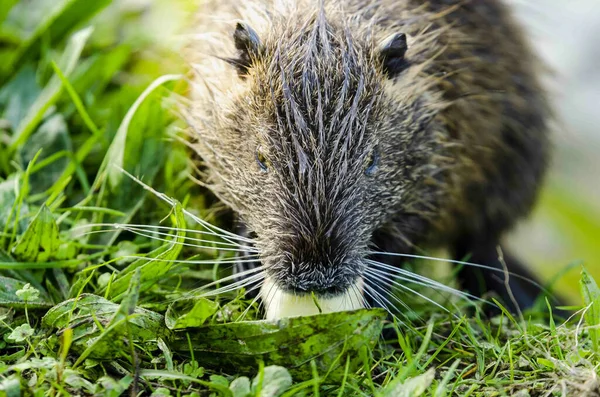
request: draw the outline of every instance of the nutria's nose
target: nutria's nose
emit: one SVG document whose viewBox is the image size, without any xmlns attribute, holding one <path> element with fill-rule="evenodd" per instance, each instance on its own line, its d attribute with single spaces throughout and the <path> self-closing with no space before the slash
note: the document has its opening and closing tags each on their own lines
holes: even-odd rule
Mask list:
<svg viewBox="0 0 600 397">
<path fill-rule="evenodd" d="M 268 268 L 279 288 L 298 295 L 305 295 L 313 292 L 319 295 L 335 296 L 346 293 L 351 284 L 361 275 L 360 268 L 362 261 L 360 255 L 354 248 L 352 239 L 341 235 L 339 229 L 330 228 L 330 233 L 315 232 L 311 233 L 295 233 L 284 237 L 277 241 L 280 251 L 279 255 L 275 255 L 275 261 Z"/>
<path fill-rule="evenodd" d="M 287 264 L 279 275 L 278 280 L 279 287 L 290 292 L 299 295 L 314 293 L 321 296 L 336 296 L 346 293 L 352 283 L 358 275 L 354 265 L 344 262 L 342 263 L 317 263 L 305 264 L 302 266 L 294 266 Z"/>
</svg>

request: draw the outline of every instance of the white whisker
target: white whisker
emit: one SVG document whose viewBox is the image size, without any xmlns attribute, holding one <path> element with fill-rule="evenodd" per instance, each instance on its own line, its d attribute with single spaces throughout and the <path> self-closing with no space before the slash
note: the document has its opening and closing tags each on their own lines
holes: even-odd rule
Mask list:
<svg viewBox="0 0 600 397">
<path fill-rule="evenodd" d="M 418 320 L 422 318 L 411 308 L 398 296 L 391 291 L 387 291 L 389 292 L 388 297 L 397 302 L 408 312 L 414 315 Z M 384 294 L 379 292 L 371 285 L 372 292 L 377 293 L 378 297 L 385 299 L 389 303 L 396 307 L 388 298 L 384 296 Z M 367 278 L 371 277 L 375 278 L 375 275 L 371 273 L 365 273 L 365 277 Z M 381 280 L 377 279 L 371 280 L 371 279 L 368 281 L 374 281 L 380 284 Z M 390 280 L 385 280 L 388 284 L 388 288 L 389 286 Z"/>
<path fill-rule="evenodd" d="M 396 267 L 383 263 L 370 260 L 365 261 L 375 267 L 389 272 L 396 273 L 395 276 L 402 280 L 412 282 L 419 285 L 427 287 L 435 287 L 452 294 L 468 300 L 477 300 L 495 306 L 493 303 L 471 294 L 455 289 L 437 281 L 401 268 Z"/>
<path fill-rule="evenodd" d="M 221 238 L 223 237 L 223 235 L 209 230 L 201 230 L 181 228 L 153 225 L 131 224 L 109 223 L 92 223 L 74 227 L 70 230 L 88 229 L 96 227 L 110 227 L 117 230 L 127 227 L 143 229 L 157 229 L 172 231 L 176 232 L 180 232 L 209 235 Z M 215 242 L 221 244 L 228 244 L 236 246 L 240 246 L 239 243 L 226 240 L 229 242 Z M 249 244 L 253 243 L 253 240 L 246 239 L 240 236 L 240 240 L 246 240 Z M 147 230 L 152 231 L 154 230 Z"/>
<path fill-rule="evenodd" d="M 405 314 L 397 310 L 396 306 L 391 303 L 388 299 L 376 291 L 376 289 L 369 285 L 365 282 L 364 287 L 365 285 L 365 293 L 368 296 L 381 307 L 383 308 L 399 322 L 404 325 L 405 323 L 400 319 L 398 317 L 394 312 L 399 312 L 405 315 Z M 395 308 L 396 310 L 391 310 Z"/>
<path fill-rule="evenodd" d="M 179 237 L 173 235 L 174 239 L 172 240 L 167 239 L 158 237 L 130 229 L 126 227 L 123 227 L 122 230 L 129 231 L 137 235 L 149 238 L 154 240 L 161 241 L 178 245 L 200 249 L 204 249 L 235 252 L 240 252 L 240 249 L 232 248 L 217 247 L 213 246 L 207 246 L 199 245 L 176 241 Z"/>
<path fill-rule="evenodd" d="M 262 289 L 260 294 L 261 296 L 261 303 L 264 307 L 264 311 L 267 312 L 272 304 L 272 300 L 274 299 L 276 294 L 275 283 L 271 283 L 271 286 L 268 291 L 266 295 L 267 296 L 263 296 L 262 291 Z M 271 292 L 273 292 L 273 296 L 271 297 L 270 298 Z M 259 308 L 260 310 L 260 306 L 259 304 Z"/>
<path fill-rule="evenodd" d="M 449 313 L 458 318 L 458 316 L 450 312 L 450 310 L 440 304 L 409 287 L 401 283 L 389 279 L 386 273 L 376 270 L 367 268 L 365 271 L 371 273 L 371 275 L 376 276 L 383 277 L 397 286 L 414 294 L 431 303 L 448 313 Z"/>
<path fill-rule="evenodd" d="M 184 239 L 185 241 L 186 237 L 177 237 L 173 235 L 169 235 L 177 238 L 173 239 L 175 240 L 170 240 L 139 232 L 140 231 L 131 230 L 127 228 L 118 228 L 121 230 L 129 231 L 137 235 L 149 238 L 149 239 L 159 241 L 165 242 L 201 249 L 222 251 L 237 252 L 241 252 L 244 250 L 241 248 L 238 249 L 234 248 L 221 247 L 212 245 L 205 245 L 191 244 L 183 242 L 176 241 L 176 239 Z M 107 233 L 117 229 L 107 229 L 101 230 L 90 231 L 78 234 L 79 237 L 103 233 Z M 254 252 L 259 252 L 257 251 L 251 251 Z"/>
<path fill-rule="evenodd" d="M 248 313 L 252 307 L 260 298 L 260 294 L 257 294 L 257 295 L 248 306 L 244 311 L 235 321 L 236 322 L 243 320 Z M 264 283 L 264 280 L 257 284 L 245 293 L 249 293 L 257 289 L 257 288 L 261 288 Z"/>
<path fill-rule="evenodd" d="M 173 302 L 181 300 L 192 299 L 196 297 L 207 297 L 214 296 L 236 290 L 259 281 L 264 277 L 262 265 L 225 277 L 202 286 L 186 292 L 181 296 L 170 300 Z M 204 292 L 203 291 L 211 287 L 239 277 L 253 274 L 254 273 L 259 273 L 216 289 Z M 164 261 L 160 258 L 142 258 L 151 261 Z M 173 262 L 177 263 L 179 261 L 176 260 L 172 261 L 165 261 L 166 262 Z M 140 257 L 134 257 L 135 258 L 140 259 Z"/>
<path fill-rule="evenodd" d="M 183 238 L 190 241 L 200 242 L 227 246 L 236 247 L 250 251 L 259 252 L 255 247 L 242 245 L 235 243 L 223 242 L 185 236 L 186 237 L 177 237 L 179 238 Z M 122 229 L 131 231 L 135 230 L 136 231 L 150 232 L 162 236 L 174 236 L 173 234 L 169 233 L 155 231 L 149 230 L 142 228 L 132 227 L 129 225 L 121 225 Z"/>
<path fill-rule="evenodd" d="M 258 255 L 249 255 L 242 258 L 257 258 L 255 259 L 240 259 L 234 258 L 226 260 L 215 259 L 201 260 L 172 260 L 158 259 L 167 263 L 195 264 L 208 264 L 212 265 L 219 264 L 217 265 L 225 264 L 248 263 L 254 263 L 260 261 Z M 130 259 L 157 259 L 139 255 L 130 255 L 126 256 L 121 257 L 123 258 Z"/>
<path fill-rule="evenodd" d="M 230 232 L 213 225 L 182 208 L 183 213 L 188 216 L 199 224 L 205 227 L 210 230 L 219 232 L 231 238 L 236 239 L 250 243 L 252 243 L 251 240 Z M 150 192 L 163 201 L 167 203 L 172 207 L 176 207 L 177 201 L 172 199 L 165 194 L 157 191 L 143 182 L 121 167 L 116 166 L 119 170 L 136 182 L 146 190 Z M 229 241 L 226 237 L 222 237 L 224 240 Z"/>
<path fill-rule="evenodd" d="M 370 306 L 365 298 L 363 293 L 360 292 L 357 285 L 352 283 L 351 287 L 355 297 L 357 301 L 361 302 L 362 306 L 365 308 L 369 308 L 369 306 Z"/>
<path fill-rule="evenodd" d="M 192 291 L 190 291 L 191 293 L 198 292 L 211 287 L 227 281 L 234 280 L 241 277 L 262 271 L 264 270 L 263 266 L 259 266 L 237 273 L 219 279 L 202 286 Z M 244 280 L 235 282 L 243 282 Z"/>
<path fill-rule="evenodd" d="M 395 253 L 383 252 L 372 251 L 368 253 L 371 255 L 383 255 L 403 257 L 415 259 L 431 260 L 434 261 L 451 263 L 474 267 L 501 273 L 506 274 L 504 270 L 490 266 L 468 262 L 457 260 L 442 258 L 432 257 L 420 255 Z M 533 280 L 513 272 L 508 272 L 509 275 L 518 278 L 527 282 L 545 292 L 547 292 L 544 288 Z"/>
<path fill-rule="evenodd" d="M 200 297 L 207 297 L 214 296 L 226 293 L 240 289 L 246 286 L 254 283 L 264 279 L 264 274 L 257 274 L 239 281 L 232 283 L 222 287 L 199 294 Z M 200 291 L 206 288 L 208 286 L 203 286 L 195 291 Z M 219 280 L 210 284 L 214 285 L 219 283 L 223 280 Z"/>
</svg>

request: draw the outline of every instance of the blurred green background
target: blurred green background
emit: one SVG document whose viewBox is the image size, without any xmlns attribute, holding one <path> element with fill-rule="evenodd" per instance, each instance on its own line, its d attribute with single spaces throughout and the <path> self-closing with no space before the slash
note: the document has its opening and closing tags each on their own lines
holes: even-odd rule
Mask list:
<svg viewBox="0 0 600 397">
<path fill-rule="evenodd" d="M 15 71 L 33 77 L 42 86 L 53 74 L 49 61 L 59 54 L 66 36 L 79 28 L 93 24 L 94 30 L 70 79 L 97 124 L 101 126 L 107 142 L 113 137 L 122 118 L 133 101 L 153 79 L 163 74 L 185 72 L 185 65 L 177 54 L 184 41 L 182 28 L 189 20 L 201 0 L 92 0 L 87 2 L 64 0 L 1 0 L 0 8 L 0 83 L 0 139 L 8 143 L 8 133 L 23 116 L 20 112 L 29 104 L 26 96 L 15 98 L 9 82 L 16 82 Z M 516 252 L 548 280 L 572 264 L 584 263 L 596 279 L 600 279 L 600 135 L 600 111 L 596 110 L 600 102 L 600 47 L 596 44 L 600 33 L 600 2 L 593 0 L 570 2 L 558 0 L 512 0 L 511 3 L 526 26 L 540 54 L 555 71 L 547 80 L 559 118 L 556 126 L 554 162 L 538 206 L 529 220 L 523 222 L 507 239 Z M 579 266 L 573 266 L 558 282 L 559 289 L 567 296 L 578 302 Z M 74 150 L 82 145 L 85 126 L 73 109 L 67 122 Z M 54 19 L 49 16 L 61 7 L 88 7 L 88 11 L 108 5 L 91 19 L 82 21 L 64 15 L 82 15 L 76 10 Z M 94 163 L 98 166 L 106 147 L 101 145 L 86 159 L 87 167 Z M 167 155 L 167 162 L 186 162 L 179 157 L 184 152 L 179 150 Z M 0 159 L 0 163 L 6 171 L 11 167 L 4 159 Z M 179 172 L 187 167 L 171 167 L 170 172 Z M 43 61 L 41 66 L 32 62 L 41 55 Z M 69 102 L 63 97 L 62 105 Z M 167 193 L 177 195 L 176 190 Z"/>
<path fill-rule="evenodd" d="M 600 35 L 600 2 L 596 0 L 581 0 L 574 2 L 559 0 L 509 0 L 526 29 L 539 54 L 553 72 L 545 78 L 558 117 L 554 136 L 555 154 L 549 175 L 538 205 L 531 218 L 521 224 L 508 239 L 520 256 L 548 279 L 570 264 L 583 263 L 596 279 L 600 279 L 600 69 L 600 47 L 597 42 Z M 558 283 L 559 289 L 574 301 L 578 301 L 579 266 L 574 266 Z"/>
</svg>

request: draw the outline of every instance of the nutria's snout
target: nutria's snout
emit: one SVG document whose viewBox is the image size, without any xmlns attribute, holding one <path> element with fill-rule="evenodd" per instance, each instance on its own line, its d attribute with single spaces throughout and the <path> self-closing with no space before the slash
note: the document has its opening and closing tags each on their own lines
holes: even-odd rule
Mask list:
<svg viewBox="0 0 600 397">
<path fill-rule="evenodd" d="M 352 249 L 327 238 L 310 238 L 311 244 L 300 244 L 296 241 L 286 249 L 285 241 L 280 241 L 282 252 L 278 255 L 265 255 L 264 263 L 266 275 L 261 292 L 261 297 L 265 305 L 267 318 L 274 319 L 291 316 L 317 314 L 321 311 L 328 312 L 355 309 L 362 307 L 363 296 L 362 285 L 363 262 L 360 255 L 354 253 Z"/>
<path fill-rule="evenodd" d="M 306 230 L 302 233 L 291 224 L 286 227 L 293 237 L 283 238 L 278 238 L 274 245 L 279 254 L 272 256 L 273 260 L 266 263 L 269 275 L 283 291 L 299 295 L 314 293 L 321 296 L 328 297 L 344 294 L 362 273 L 362 268 L 360 258 L 356 252 L 354 239 L 345 237 L 335 226 L 327 227 L 330 231 L 327 235 L 316 230 Z M 303 224 L 310 224 L 308 220 Z"/>
<path fill-rule="evenodd" d="M 363 280 L 359 275 L 352 278 L 341 277 L 338 273 L 325 282 L 320 277 L 312 279 L 312 273 L 307 272 L 296 278 L 291 278 L 287 281 L 278 281 L 267 275 L 260 292 L 265 309 L 265 317 L 269 320 L 276 320 L 286 317 L 303 316 L 316 314 L 364 308 L 363 287 Z M 336 277 L 341 280 L 336 282 Z"/>
<path fill-rule="evenodd" d="M 288 263 L 284 264 L 286 270 L 278 269 L 279 274 L 274 274 L 273 277 L 276 281 L 283 291 L 298 295 L 309 294 L 314 293 L 320 297 L 329 298 L 344 294 L 356 281 L 360 276 L 356 263 L 349 262 L 331 263 L 299 263 L 301 264 Z"/>
<path fill-rule="evenodd" d="M 268 319 L 319 313 L 319 308 L 328 312 L 359 308 L 363 297 L 361 280 L 365 266 L 364 255 L 366 251 L 365 242 L 369 240 L 370 234 L 368 229 L 357 226 L 351 227 L 347 222 L 357 225 L 362 224 L 362 218 L 354 212 L 340 209 L 339 202 L 322 200 L 319 206 L 311 205 L 303 205 L 304 210 L 299 214 L 287 218 L 278 206 L 272 206 L 267 218 L 275 220 L 268 226 L 256 230 L 251 222 L 246 225 L 255 230 L 256 241 L 258 250 L 261 254 L 261 263 L 264 269 L 265 281 L 260 295 L 265 304 Z"/>
</svg>

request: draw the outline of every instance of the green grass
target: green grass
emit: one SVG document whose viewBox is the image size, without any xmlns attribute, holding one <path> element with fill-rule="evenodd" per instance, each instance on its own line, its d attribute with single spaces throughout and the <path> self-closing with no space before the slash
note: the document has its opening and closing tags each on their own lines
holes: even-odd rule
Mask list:
<svg viewBox="0 0 600 397">
<path fill-rule="evenodd" d="M 0 248 L 0 395 L 142 395 L 307 396 L 594 395 L 599 394 L 600 290 L 585 270 L 580 277 L 580 295 L 584 303 L 567 322 L 552 319 L 545 310 L 514 317 L 507 313 L 489 320 L 481 315 L 477 305 L 450 300 L 444 302 L 453 314 L 419 301 L 410 302 L 415 320 L 401 324 L 390 324 L 379 310 L 367 310 L 286 320 L 276 324 L 256 321 L 257 304 L 234 292 L 199 298 L 197 288 L 229 274 L 232 253 L 218 249 L 228 245 L 201 226 L 198 217 L 223 228 L 229 225 L 221 204 L 188 177 L 195 173 L 191 153 L 178 138 L 183 125 L 176 117 L 173 97 L 185 93 L 184 64 L 165 39 L 170 33 L 156 34 L 156 23 L 170 17 L 176 19 L 192 8 L 190 0 L 156 0 L 150 10 L 121 2 L 77 0 L 37 0 L 29 2 L 6 1 L 0 5 Z M 394 329 L 397 338 L 386 344 L 376 341 L 383 327 Z"/>
</svg>

